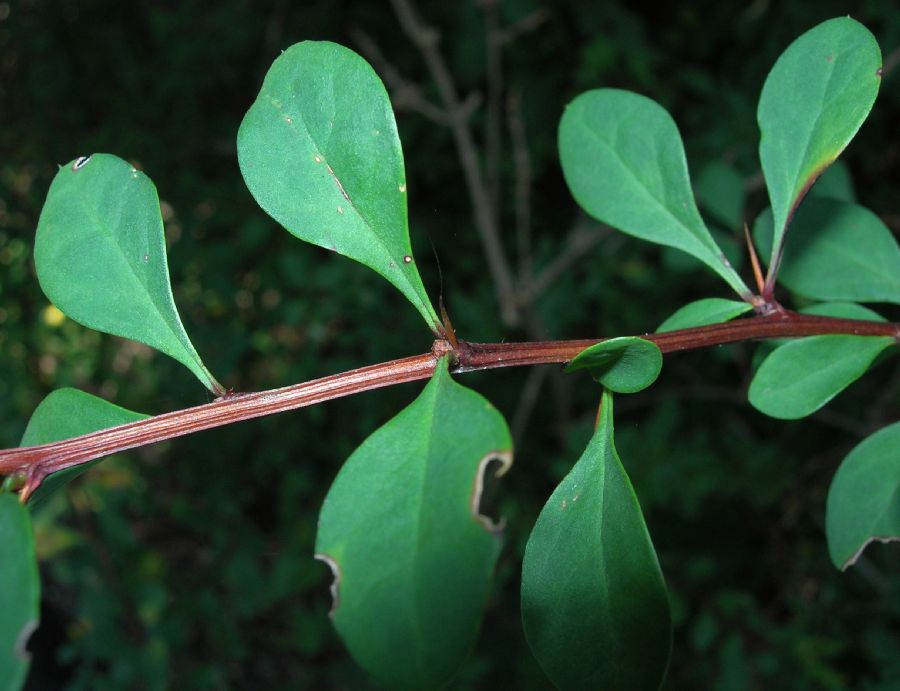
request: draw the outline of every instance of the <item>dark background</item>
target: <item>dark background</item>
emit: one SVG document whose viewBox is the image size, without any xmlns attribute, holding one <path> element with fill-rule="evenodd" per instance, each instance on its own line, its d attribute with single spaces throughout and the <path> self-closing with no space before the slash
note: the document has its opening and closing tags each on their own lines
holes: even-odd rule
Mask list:
<svg viewBox="0 0 900 691">
<path fill-rule="evenodd" d="M 264 215 L 243 185 L 234 152 L 237 128 L 278 50 L 304 39 L 330 39 L 358 49 L 360 30 L 432 104 L 440 100 L 426 68 L 386 2 L 94 2 L 0 1 L 0 446 L 15 446 L 36 403 L 53 388 L 73 385 L 140 412 L 157 413 L 209 400 L 184 367 L 144 347 L 54 319 L 35 279 L 30 247 L 40 208 L 57 165 L 93 151 L 113 152 L 139 165 L 156 182 L 163 204 L 173 287 L 185 325 L 209 368 L 227 386 L 246 391 L 274 387 L 428 349 L 431 337 L 397 291 L 362 266 L 300 242 Z M 420 0 L 419 11 L 441 34 L 441 48 L 460 93 L 474 107 L 468 124 L 483 155 L 492 116 L 485 44 L 486 17 L 524 30 L 503 49 L 497 209 L 503 243 L 514 266 L 531 261 L 535 275 L 568 256 L 518 327 L 501 322 L 450 131 L 396 100 L 409 184 L 412 242 L 430 294 L 442 292 L 460 336 L 477 341 L 621 335 L 649 331 L 689 299 L 729 294 L 719 279 L 669 252 L 601 229 L 580 216 L 562 181 L 555 148 L 556 127 L 565 103 L 587 88 L 616 85 L 660 100 L 680 125 L 693 173 L 724 160 L 745 179 L 747 221 L 766 203 L 757 160 L 756 101 L 767 71 L 791 40 L 827 17 L 850 14 L 873 30 L 887 59 L 887 73 L 873 113 L 845 155 L 860 200 L 898 231 L 900 77 L 891 68 L 900 45 L 900 10 L 894 2 L 678 3 L 505 0 L 493 11 L 489 2 Z M 343 650 L 327 619 L 329 572 L 311 557 L 318 507 L 340 464 L 363 439 L 414 397 L 420 385 L 405 385 L 142 449 L 108 460 L 61 494 L 35 518 L 45 597 L 29 689 L 368 688 L 368 683 Z M 900 682 L 900 549 L 875 544 L 848 574 L 830 564 L 824 540 L 824 499 L 840 458 L 865 435 L 898 417 L 898 365 L 890 360 L 808 420 L 786 423 L 765 418 L 745 402 L 755 345 L 743 345 L 669 357 L 657 385 L 617 404 L 617 444 L 642 502 L 670 589 L 676 636 L 667 689 L 897 689 Z M 586 378 L 564 378 L 551 367 L 466 375 L 462 381 L 484 393 L 506 414 L 516 433 L 517 464 L 496 490 L 493 511 L 508 518 L 507 538 L 479 644 L 453 688 L 548 688 L 520 633 L 518 571 L 529 529 L 553 487 L 578 456 L 591 430 L 598 391 Z M 534 178 L 527 201 L 532 232 L 529 252 L 517 252 L 516 185 L 526 151 Z"/>
</svg>

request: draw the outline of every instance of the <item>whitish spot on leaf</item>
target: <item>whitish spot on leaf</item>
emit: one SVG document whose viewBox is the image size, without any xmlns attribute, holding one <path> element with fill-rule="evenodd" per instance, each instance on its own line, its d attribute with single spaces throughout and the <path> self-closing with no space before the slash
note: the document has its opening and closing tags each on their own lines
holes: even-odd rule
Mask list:
<svg viewBox="0 0 900 691">
<path fill-rule="evenodd" d="M 72 167 L 74 172 L 82 168 L 91 160 L 91 156 L 82 156 L 77 158 L 74 162 Z"/>
<path fill-rule="evenodd" d="M 484 488 L 485 476 L 491 463 L 495 462 L 499 463 L 494 473 L 494 478 L 502 478 L 513 464 L 513 456 L 511 451 L 495 451 L 484 456 L 480 462 L 475 476 L 471 501 L 471 510 L 473 517 L 481 523 L 488 532 L 497 533 L 502 532 L 505 526 L 505 519 L 501 518 L 498 522 L 481 513 L 481 500 Z"/>
</svg>

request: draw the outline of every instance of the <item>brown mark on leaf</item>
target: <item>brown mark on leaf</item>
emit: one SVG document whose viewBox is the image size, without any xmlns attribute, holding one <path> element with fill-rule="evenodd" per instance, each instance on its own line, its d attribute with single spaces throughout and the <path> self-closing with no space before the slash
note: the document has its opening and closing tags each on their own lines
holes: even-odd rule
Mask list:
<svg viewBox="0 0 900 691">
<path fill-rule="evenodd" d="M 833 62 L 833 55 L 829 55 L 831 54 L 825 56 L 825 60 L 830 63 Z"/>
<path fill-rule="evenodd" d="M 338 188 L 343 197 L 349 202 L 351 202 L 350 198 L 343 186 L 331 167 L 326 162 L 326 168 L 328 172 L 332 177 Z"/>
<path fill-rule="evenodd" d="M 341 578 L 341 570 L 336 560 L 326 554 L 316 553 L 314 559 L 321 561 L 328 565 L 333 575 L 333 580 L 329 588 L 332 600 L 332 605 L 329 612 L 329 618 L 333 617 L 339 605 L 339 590 Z"/>
<path fill-rule="evenodd" d="M 22 661 L 28 661 L 31 656 L 27 649 L 27 645 L 30 638 L 33 633 L 38 627 L 39 622 L 36 620 L 29 620 L 22 628 L 16 640 L 14 651 L 16 657 Z"/>
<path fill-rule="evenodd" d="M 471 496 L 470 507 L 472 515 L 486 530 L 492 533 L 502 532 L 505 526 L 505 518 L 497 522 L 480 512 L 480 506 L 484 485 L 485 475 L 491 463 L 495 462 L 500 463 L 494 473 L 494 478 L 501 478 L 510 468 L 513 461 L 513 455 L 511 450 L 505 451 L 491 451 L 482 458 L 478 466 L 475 477 Z"/>
</svg>

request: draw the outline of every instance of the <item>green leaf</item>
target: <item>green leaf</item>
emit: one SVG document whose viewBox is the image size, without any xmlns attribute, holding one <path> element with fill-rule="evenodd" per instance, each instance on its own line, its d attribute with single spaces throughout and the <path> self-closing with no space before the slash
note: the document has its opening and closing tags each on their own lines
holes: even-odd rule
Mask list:
<svg viewBox="0 0 900 691">
<path fill-rule="evenodd" d="M 30 518 L 27 511 L 13 494 L 0 492 L 0 585 L 0 679 L 0 688 L 4 691 L 15 691 L 23 686 L 28 672 L 30 662 L 26 647 L 29 637 L 38 625 L 39 618 L 40 584 Z"/>
<path fill-rule="evenodd" d="M 432 330 L 439 330 L 440 322 L 428 298 L 412 256 L 408 231 L 405 175 L 402 151 L 389 98 L 380 79 L 365 60 L 349 49 L 333 43 L 307 41 L 292 46 L 276 59 L 266 76 L 260 93 L 242 121 L 238 135 L 238 155 L 241 172 L 254 198 L 267 213 L 298 238 L 339 253 L 372 268 L 399 289 L 418 310 Z"/>
<path fill-rule="evenodd" d="M 826 533 L 830 554 L 834 564 L 843 571 L 855 563 L 864 549 L 874 541 L 886 542 L 900 540 L 900 421 L 880 430 L 859 443 L 843 461 L 836 473 L 829 490 L 826 509 Z"/>
<path fill-rule="evenodd" d="M 856 203 L 856 195 L 851 174 L 848 165 L 842 160 L 837 158 L 816 181 L 809 191 L 809 196 L 826 197 L 852 203 Z"/>
<path fill-rule="evenodd" d="M 761 132 L 760 157 L 773 211 L 775 232 L 769 267 L 770 280 L 777 274 L 785 232 L 796 207 L 815 180 L 838 156 L 852 139 L 871 110 L 881 82 L 881 53 L 876 40 L 864 26 L 848 16 L 825 21 L 796 39 L 779 58 L 767 78 L 760 97 L 757 116 Z"/>
<path fill-rule="evenodd" d="M 51 186 L 39 220 L 34 251 L 37 274 L 44 293 L 59 309 L 76 322 L 100 331 L 136 340 L 156 348 L 187 366 L 210 391 L 220 396 L 225 391 L 204 366 L 183 327 L 175 305 L 169 281 L 163 225 L 157 193 L 151 180 L 124 160 L 108 154 L 96 154 L 90 157 L 82 157 L 60 168 Z"/>
<path fill-rule="evenodd" d="M 440 361 L 429 384 L 414 402 L 370 436 L 347 460 L 329 491 L 321 511 L 316 547 L 317 557 L 328 563 L 336 578 L 332 587 L 334 624 L 356 661 L 386 688 L 434 688 L 446 684 L 455 673 L 475 641 L 500 544 L 499 528 L 478 512 L 484 477 L 492 462 L 500 462 L 497 476 L 506 471 L 512 459 L 510 435 L 501 414 L 479 395 L 453 382 L 444 359 Z"/>
<path fill-rule="evenodd" d="M 783 261 L 779 276 L 779 282 L 795 293 L 819 300 L 839 300 L 900 303 L 900 249 L 891 232 L 876 215 L 864 207 L 835 199 L 823 198 L 808 198 L 799 209 L 792 223 L 790 236 L 785 244 Z M 757 219 L 754 225 L 754 237 L 762 252 L 772 245 L 772 214 L 768 208 Z"/>
<path fill-rule="evenodd" d="M 733 167 L 722 161 L 714 161 L 704 166 L 698 176 L 695 188 L 696 197 L 700 208 L 726 227 L 733 230 L 741 228 L 744 220 L 745 190 L 743 178 Z"/>
<path fill-rule="evenodd" d="M 862 375 L 881 352 L 895 343 L 894 338 L 845 335 L 822 335 L 793 340 L 778 346 L 764 360 L 756 372 L 749 389 L 749 402 L 761 412 L 772 417 L 783 419 L 799 419 L 815 412 Z M 827 304 L 804 310 L 805 313 L 860 320 L 885 321 L 880 316 L 870 310 L 855 304 Z"/>
<path fill-rule="evenodd" d="M 603 341 L 585 349 L 569 362 L 565 369 L 566 373 L 586 368 L 592 377 L 606 388 L 617 393 L 635 393 L 648 387 L 657 379 L 662 367 L 662 354 L 657 345 L 651 341 L 635 337 L 620 337 Z"/>
<path fill-rule="evenodd" d="M 666 319 L 656 330 L 659 333 L 726 322 L 753 310 L 753 306 L 749 303 L 717 298 L 707 298 L 689 303 L 680 308 Z"/>
<path fill-rule="evenodd" d="M 76 437 L 81 435 L 146 418 L 149 416 L 125 409 L 82 391 L 70 388 L 63 388 L 52 392 L 42 400 L 31 416 L 19 446 L 33 446 Z M 96 460 L 48 475 L 29 500 L 29 507 L 36 508 L 47 497 L 103 459 Z"/>
<path fill-rule="evenodd" d="M 522 614 L 526 637 L 544 671 L 560 689 L 595 689 L 633 691 L 659 688 L 666 670 L 671 649 L 671 620 L 665 585 L 656 555 L 636 497 L 615 448 L 613 438 L 613 395 L 604 391 L 597 429 L 582 457 L 554 491 L 541 513 L 526 546 L 522 573 Z"/>
<path fill-rule="evenodd" d="M 613 89 L 598 89 L 581 94 L 567 107 L 560 123 L 559 146 L 562 168 L 571 193 L 582 208 L 592 216 L 636 237 L 683 250 L 700 260 L 716 272 L 740 295 L 749 295 L 750 291 L 731 266 L 703 223 L 692 193 L 684 150 L 677 127 L 667 112 L 655 102 L 639 94 Z"/>
</svg>

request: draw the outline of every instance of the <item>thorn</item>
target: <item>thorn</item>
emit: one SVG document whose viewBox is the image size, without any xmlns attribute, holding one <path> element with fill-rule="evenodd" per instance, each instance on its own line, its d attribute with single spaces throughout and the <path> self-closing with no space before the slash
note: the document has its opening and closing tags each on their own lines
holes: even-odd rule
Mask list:
<svg viewBox="0 0 900 691">
<path fill-rule="evenodd" d="M 749 252 L 751 263 L 759 294 L 763 293 L 765 283 L 758 257 L 750 236 L 748 224 L 745 221 L 744 226 L 744 232 L 745 238 Z"/>
<path fill-rule="evenodd" d="M 446 339 L 452 346 L 455 350 L 459 348 L 458 340 L 456 336 L 456 332 L 450 320 L 444 304 L 443 297 L 441 294 L 439 297 L 439 306 Z"/>
</svg>

